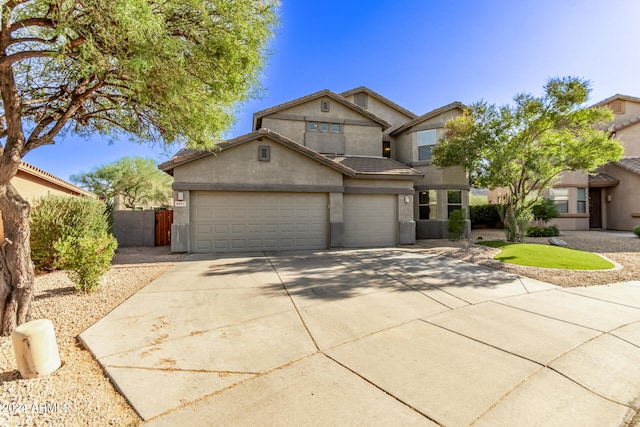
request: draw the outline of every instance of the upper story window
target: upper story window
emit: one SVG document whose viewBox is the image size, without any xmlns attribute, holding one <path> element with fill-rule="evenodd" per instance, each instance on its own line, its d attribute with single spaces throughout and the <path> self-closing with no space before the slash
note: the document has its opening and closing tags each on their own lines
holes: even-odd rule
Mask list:
<svg viewBox="0 0 640 427">
<path fill-rule="evenodd" d="M 338 133 L 342 133 L 342 125 L 338 123 L 313 122 L 308 122 L 307 129 L 312 132 Z"/>
<path fill-rule="evenodd" d="M 432 160 L 432 151 L 437 142 L 437 134 L 435 129 L 422 131 L 417 132 L 418 138 L 418 160 L 423 161 Z"/>
<path fill-rule="evenodd" d="M 383 141 L 382 150 L 382 156 L 388 158 L 392 157 L 391 156 L 391 142 L 389 141 Z"/>
</svg>

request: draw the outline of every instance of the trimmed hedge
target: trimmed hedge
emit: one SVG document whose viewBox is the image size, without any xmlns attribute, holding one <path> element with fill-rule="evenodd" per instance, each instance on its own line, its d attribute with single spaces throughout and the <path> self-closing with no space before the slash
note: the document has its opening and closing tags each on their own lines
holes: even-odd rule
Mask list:
<svg viewBox="0 0 640 427">
<path fill-rule="evenodd" d="M 637 235 L 639 238 L 640 236 L 640 226 L 635 226 L 633 230 L 633 233 Z"/>
<path fill-rule="evenodd" d="M 473 229 L 482 228 L 496 228 L 503 229 L 504 225 L 500 217 L 500 212 L 503 207 L 501 204 L 486 204 L 482 205 L 469 206 L 471 225 Z"/>
<path fill-rule="evenodd" d="M 532 227 L 528 229 L 527 234 L 528 237 L 552 237 L 559 236 L 559 230 L 557 226 L 553 225 L 548 227 Z"/>
</svg>

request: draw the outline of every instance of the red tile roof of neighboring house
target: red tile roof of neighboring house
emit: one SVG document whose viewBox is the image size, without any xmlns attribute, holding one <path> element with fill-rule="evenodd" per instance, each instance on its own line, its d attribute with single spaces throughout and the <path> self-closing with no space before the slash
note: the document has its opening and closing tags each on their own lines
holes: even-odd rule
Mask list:
<svg viewBox="0 0 640 427">
<path fill-rule="evenodd" d="M 98 197 L 93 193 L 59 178 L 43 170 L 25 162 L 21 162 L 18 171 L 29 175 L 34 176 L 49 182 L 79 195 L 91 197 Z"/>
</svg>

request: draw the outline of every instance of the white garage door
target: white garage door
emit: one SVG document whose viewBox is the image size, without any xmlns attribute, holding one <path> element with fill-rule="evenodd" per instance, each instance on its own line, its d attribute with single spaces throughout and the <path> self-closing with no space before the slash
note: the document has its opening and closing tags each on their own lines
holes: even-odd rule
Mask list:
<svg viewBox="0 0 640 427">
<path fill-rule="evenodd" d="M 345 228 L 344 241 L 345 247 L 360 247 L 393 246 L 397 245 L 397 232 L 398 226 L 396 209 L 397 196 L 391 195 L 366 195 L 344 194 L 344 222 Z"/>
<path fill-rule="evenodd" d="M 265 193 L 243 192 L 213 192 L 197 191 L 191 193 L 191 252 L 201 253 L 214 252 L 232 252 L 262 250 L 292 250 L 323 249 L 327 248 L 328 236 L 328 202 L 326 193 Z"/>
</svg>

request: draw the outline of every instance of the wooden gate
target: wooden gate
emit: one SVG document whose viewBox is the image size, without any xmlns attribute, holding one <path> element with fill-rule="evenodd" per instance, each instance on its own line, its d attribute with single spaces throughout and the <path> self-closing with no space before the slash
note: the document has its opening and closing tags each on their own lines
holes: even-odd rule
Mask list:
<svg viewBox="0 0 640 427">
<path fill-rule="evenodd" d="M 158 210 L 156 212 L 155 221 L 156 225 L 155 244 L 157 246 L 163 246 L 171 244 L 171 227 L 173 220 L 173 210 Z"/>
</svg>

